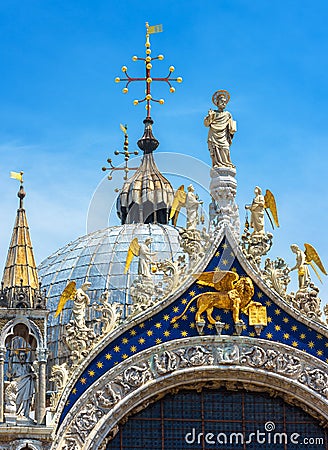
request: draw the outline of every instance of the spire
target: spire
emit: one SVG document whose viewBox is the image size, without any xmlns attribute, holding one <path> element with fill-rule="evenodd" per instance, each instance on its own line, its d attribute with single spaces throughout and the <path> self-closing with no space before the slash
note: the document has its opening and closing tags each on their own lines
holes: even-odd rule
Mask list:
<svg viewBox="0 0 328 450">
<path fill-rule="evenodd" d="M 169 220 L 169 215 L 174 196 L 174 191 L 169 181 L 161 174 L 154 161 L 153 152 L 159 146 L 159 142 L 154 136 L 152 130 L 153 121 L 150 115 L 151 107 L 152 102 L 164 104 L 164 99 L 154 99 L 151 90 L 153 82 L 165 82 L 169 87 L 171 93 L 175 92 L 175 88 L 170 84 L 174 81 L 180 83 L 182 82 L 182 77 L 170 78 L 175 69 L 171 65 L 167 77 L 153 77 L 151 73 L 152 65 L 155 60 L 164 60 L 164 55 L 159 55 L 155 57 L 151 56 L 150 34 L 158 33 L 162 31 L 162 25 L 150 26 L 146 22 L 146 54 L 144 58 L 135 56 L 131 57 L 133 61 L 143 61 L 145 65 L 145 76 L 140 78 L 135 78 L 128 75 L 128 70 L 126 66 L 122 66 L 122 71 L 126 77 L 122 79 L 118 77 L 114 80 L 117 82 L 125 81 L 126 85 L 123 89 L 123 93 L 127 94 L 130 83 L 141 81 L 145 83 L 145 97 L 139 100 L 133 100 L 135 105 L 145 102 L 147 115 L 144 121 L 144 133 L 138 142 L 138 146 L 144 153 L 141 164 L 132 177 L 125 182 L 118 198 L 117 205 L 117 213 L 121 220 L 121 224 L 130 223 L 156 223 L 167 224 Z"/>
<path fill-rule="evenodd" d="M 19 206 L 16 217 L 5 266 L 0 294 L 0 306 L 14 308 L 44 308 L 44 299 L 40 292 L 40 286 L 30 235 L 25 209 L 23 207 L 23 200 L 26 195 L 23 185 L 22 172 L 21 178 L 13 177 L 20 180 L 21 184 L 17 195 L 19 198 Z"/>
</svg>

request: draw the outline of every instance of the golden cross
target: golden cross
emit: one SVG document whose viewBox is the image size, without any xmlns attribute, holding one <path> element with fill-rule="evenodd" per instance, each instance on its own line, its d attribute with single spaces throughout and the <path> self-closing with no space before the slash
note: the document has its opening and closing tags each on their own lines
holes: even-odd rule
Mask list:
<svg viewBox="0 0 328 450">
<path fill-rule="evenodd" d="M 150 34 L 156 33 L 162 31 L 162 25 L 150 26 L 146 21 L 146 41 L 145 45 L 146 49 L 146 55 L 144 58 L 136 56 L 131 57 L 133 61 L 144 61 L 145 67 L 145 77 L 130 77 L 127 72 L 127 67 L 123 66 L 121 70 L 126 76 L 126 78 L 115 78 L 115 82 L 119 83 L 120 81 L 126 82 L 126 84 L 122 91 L 125 95 L 128 91 L 128 87 L 131 82 L 142 81 L 146 83 L 145 96 L 142 100 L 133 100 L 134 105 L 144 102 L 146 102 L 147 118 L 150 118 L 151 102 L 156 102 L 160 104 L 164 104 L 164 99 L 154 99 L 151 93 L 151 84 L 156 81 L 165 82 L 169 85 L 171 93 L 175 92 L 175 88 L 170 83 L 174 81 L 180 83 L 182 82 L 182 77 L 170 78 L 175 69 L 173 65 L 169 67 L 169 74 L 165 77 L 152 77 L 151 74 L 152 64 L 154 60 L 163 60 L 164 56 L 161 54 L 155 57 L 151 56 Z"/>
</svg>

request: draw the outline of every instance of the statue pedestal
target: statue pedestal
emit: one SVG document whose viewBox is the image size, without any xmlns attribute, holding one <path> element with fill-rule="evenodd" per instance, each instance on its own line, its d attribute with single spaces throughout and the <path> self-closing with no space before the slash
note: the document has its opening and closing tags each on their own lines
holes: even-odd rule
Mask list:
<svg viewBox="0 0 328 450">
<path fill-rule="evenodd" d="M 211 178 L 210 191 L 213 200 L 210 206 L 210 222 L 217 228 L 221 228 L 224 224 L 228 224 L 235 235 L 239 240 L 240 228 L 240 223 L 238 207 L 235 202 L 236 191 L 237 189 L 236 172 L 236 168 L 221 167 L 219 168 L 212 168 L 210 174 Z"/>
<path fill-rule="evenodd" d="M 5 420 L 6 424 L 13 426 L 15 426 L 17 423 L 17 417 L 15 413 L 6 413 L 5 411 Z"/>
<path fill-rule="evenodd" d="M 243 252 L 247 258 L 257 271 L 259 269 L 261 262 L 261 258 L 268 253 L 272 246 L 273 234 L 271 233 L 250 233 L 249 229 L 245 227 L 244 232 L 241 237 L 241 245 Z"/>
<path fill-rule="evenodd" d="M 36 425 L 36 422 L 32 419 L 28 417 L 22 416 L 18 416 L 17 419 L 17 426 L 28 427 L 32 425 Z"/>
</svg>

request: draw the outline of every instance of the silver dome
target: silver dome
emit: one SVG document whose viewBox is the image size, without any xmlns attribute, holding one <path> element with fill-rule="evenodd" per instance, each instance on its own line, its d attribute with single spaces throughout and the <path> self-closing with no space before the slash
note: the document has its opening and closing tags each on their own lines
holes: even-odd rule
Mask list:
<svg viewBox="0 0 328 450">
<path fill-rule="evenodd" d="M 179 244 L 179 233 L 177 229 L 169 225 L 149 224 L 128 224 L 100 230 L 79 238 L 60 249 L 41 263 L 38 269 L 43 289 L 46 289 L 47 301 L 47 307 L 50 311 L 48 322 L 48 344 L 50 352 L 50 359 L 58 362 L 57 355 L 68 354 L 62 343 L 61 337 L 65 331 L 65 326 L 71 318 L 72 310 L 72 302 L 68 300 L 63 311 L 59 317 L 54 317 L 60 296 L 69 281 L 75 280 L 78 288 L 86 281 L 92 282 L 88 293 L 92 304 L 96 302 L 105 290 L 109 290 L 111 302 L 119 302 L 125 306 L 132 303 L 128 288 L 133 280 L 137 275 L 138 258 L 133 259 L 128 275 L 123 275 L 127 253 L 131 240 L 136 237 L 141 243 L 148 237 L 152 237 L 151 251 L 158 252 L 157 260 L 171 259 L 175 260 L 183 254 Z M 95 310 L 89 306 L 87 321 L 92 320 L 95 316 Z M 162 273 L 155 273 L 154 278 L 159 282 L 162 278 Z"/>
</svg>

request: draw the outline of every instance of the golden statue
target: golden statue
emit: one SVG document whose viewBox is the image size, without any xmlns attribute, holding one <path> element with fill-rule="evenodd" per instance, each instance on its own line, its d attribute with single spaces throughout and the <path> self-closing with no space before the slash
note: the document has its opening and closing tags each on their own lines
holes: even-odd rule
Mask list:
<svg viewBox="0 0 328 450">
<path fill-rule="evenodd" d="M 74 279 L 68 283 L 61 295 L 54 318 L 60 315 L 67 301 L 73 300 L 73 306 L 72 310 L 73 318 L 74 325 L 80 330 L 85 331 L 89 330 L 85 322 L 85 313 L 86 309 L 90 304 L 90 298 L 86 292 L 90 287 L 92 283 L 85 281 L 80 288 L 76 288 L 76 283 Z"/>
<path fill-rule="evenodd" d="M 175 322 L 183 316 L 194 301 L 197 300 L 197 311 L 195 315 L 195 321 L 200 323 L 202 313 L 206 312 L 208 320 L 211 324 L 215 324 L 216 322 L 212 315 L 214 307 L 228 310 L 232 310 L 233 319 L 234 323 L 238 323 L 242 322 L 239 315 L 241 311 L 247 314 L 250 306 L 262 306 L 261 303 L 252 300 L 254 293 L 254 288 L 252 280 L 248 277 L 240 277 L 237 273 L 229 271 L 215 271 L 213 272 L 208 272 L 192 275 L 198 279 L 197 284 L 213 287 L 217 292 L 207 292 L 199 294 L 192 298 L 180 315 L 173 318 L 170 323 Z"/>
</svg>

